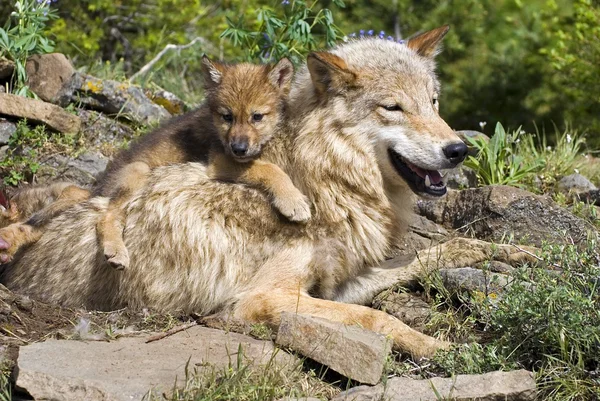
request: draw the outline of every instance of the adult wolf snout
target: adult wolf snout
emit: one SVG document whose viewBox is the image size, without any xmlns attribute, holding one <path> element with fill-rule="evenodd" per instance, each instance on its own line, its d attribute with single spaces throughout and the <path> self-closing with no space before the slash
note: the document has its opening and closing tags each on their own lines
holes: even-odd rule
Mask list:
<svg viewBox="0 0 600 401">
<path fill-rule="evenodd" d="M 468 150 L 467 146 L 463 141 L 451 144 L 443 148 L 443 153 L 452 164 L 457 165 L 463 161 L 466 157 Z"/>
</svg>

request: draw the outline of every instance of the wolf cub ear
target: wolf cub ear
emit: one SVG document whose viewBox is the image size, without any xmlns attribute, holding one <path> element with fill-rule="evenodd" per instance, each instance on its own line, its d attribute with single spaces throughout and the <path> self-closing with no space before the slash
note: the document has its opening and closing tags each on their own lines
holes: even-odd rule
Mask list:
<svg viewBox="0 0 600 401">
<path fill-rule="evenodd" d="M 331 53 L 325 52 L 312 52 L 307 59 L 307 64 L 313 83 L 318 94 L 321 95 L 327 92 L 341 92 L 347 89 L 356 79 L 356 74 L 349 70 L 345 61 L 339 57 Z"/>
<path fill-rule="evenodd" d="M 217 86 L 221 83 L 224 71 L 226 67 L 224 64 L 210 60 L 205 54 L 202 58 L 202 64 L 201 66 L 205 89 L 209 89 L 213 88 Z"/>
<path fill-rule="evenodd" d="M 435 57 L 441 51 L 441 41 L 450 29 L 448 25 L 443 26 L 429 31 L 408 39 L 407 47 L 417 52 L 420 56 L 431 58 Z"/>
<path fill-rule="evenodd" d="M 282 58 L 278 63 L 274 65 L 268 74 L 268 78 L 271 83 L 277 88 L 281 90 L 284 94 L 288 93 L 290 89 L 294 72 L 294 68 L 292 62 L 287 58 Z"/>
</svg>

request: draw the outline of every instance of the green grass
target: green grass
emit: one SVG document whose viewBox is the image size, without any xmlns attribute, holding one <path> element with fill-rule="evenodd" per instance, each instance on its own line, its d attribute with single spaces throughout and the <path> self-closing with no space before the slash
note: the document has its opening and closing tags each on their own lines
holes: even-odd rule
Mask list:
<svg viewBox="0 0 600 401">
<path fill-rule="evenodd" d="M 335 387 L 320 380 L 313 370 L 305 371 L 302 362 L 295 362 L 288 366 L 281 366 L 275 362 L 276 352 L 264 366 L 255 366 L 247 361 L 240 344 L 236 357 L 231 359 L 227 367 L 219 369 L 210 366 L 204 367 L 194 367 L 186 366 L 186 375 L 183 386 L 175 386 L 170 394 L 159 396 L 155 394 L 148 394 L 147 401 L 154 401 L 261 401 L 276 400 L 287 396 L 294 397 L 316 397 L 322 399 L 328 399 L 335 395 L 340 390 Z"/>
<path fill-rule="evenodd" d="M 462 295 L 460 300 L 443 287 L 440 281 L 430 280 L 428 290 L 437 301 L 436 313 L 430 327 L 454 341 L 469 341 L 446 352 L 440 352 L 422 372 L 422 376 L 482 373 L 495 370 L 529 369 L 535 372 L 542 399 L 552 401 L 566 400 L 585 401 L 600 398 L 600 266 L 600 256 L 596 239 L 590 239 L 585 250 L 571 245 L 556 245 L 542 247 L 541 257 L 544 261 L 543 266 L 524 266 L 516 269 L 512 274 L 512 283 L 497 297 L 481 296 L 481 294 Z M 547 266 L 560 266 L 559 270 L 549 271 Z"/>
<path fill-rule="evenodd" d="M 519 129 L 507 132 L 499 122 L 493 135 L 489 142 L 481 139 L 468 139 L 470 145 L 478 149 L 477 157 L 469 156 L 464 165 L 471 168 L 477 173 L 481 185 L 501 184 L 519 187 L 538 193 L 547 193 L 555 190 L 557 182 L 564 176 L 579 172 L 596 181 L 600 178 L 600 163 L 591 163 L 589 156 L 585 155 L 585 136 L 567 127 L 561 132 L 556 127 L 553 137 L 544 132 L 533 134 L 527 133 Z"/>
</svg>

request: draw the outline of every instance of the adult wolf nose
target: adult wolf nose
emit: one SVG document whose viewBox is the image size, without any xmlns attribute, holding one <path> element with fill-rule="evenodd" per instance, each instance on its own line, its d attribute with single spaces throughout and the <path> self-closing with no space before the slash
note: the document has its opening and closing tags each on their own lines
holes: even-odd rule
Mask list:
<svg viewBox="0 0 600 401">
<path fill-rule="evenodd" d="M 230 145 L 232 152 L 235 156 L 241 157 L 246 155 L 248 151 L 248 142 L 246 141 L 235 141 L 231 143 L 230 144 Z"/>
<path fill-rule="evenodd" d="M 461 142 L 457 142 L 459 143 L 454 143 L 447 146 L 443 148 L 443 154 L 447 157 L 449 161 L 456 165 L 463 161 L 466 157 L 468 153 L 468 148 L 465 143 Z"/>
</svg>

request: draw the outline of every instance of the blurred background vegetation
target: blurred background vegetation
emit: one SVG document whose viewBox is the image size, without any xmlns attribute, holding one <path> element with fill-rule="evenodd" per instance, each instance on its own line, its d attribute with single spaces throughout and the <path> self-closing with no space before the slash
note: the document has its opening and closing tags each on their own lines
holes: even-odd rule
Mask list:
<svg viewBox="0 0 600 401">
<path fill-rule="evenodd" d="M 445 24 L 450 24 L 452 28 L 445 42 L 445 50 L 440 57 L 440 73 L 443 83 L 442 114 L 455 129 L 481 129 L 480 123 L 490 122 L 484 131 L 491 135 L 495 122 L 500 121 L 508 128 L 522 127 L 528 131 L 550 129 L 570 123 L 574 129 L 586 133 L 589 145 L 600 146 L 600 1 L 593 0 L 347 0 L 343 8 L 339 1 L 324 0 L 307 3 L 316 9 L 330 9 L 332 21 L 314 26 L 314 48 L 325 46 L 334 33 L 339 41 L 344 35 L 364 29 L 400 38 Z M 150 73 L 135 82 L 144 85 L 157 85 L 173 92 L 189 103 L 197 103 L 202 97 L 198 61 L 203 53 L 228 60 L 236 60 L 251 54 L 256 57 L 275 56 L 286 51 L 250 52 L 234 40 L 231 31 L 242 26 L 247 30 L 262 31 L 258 27 L 271 15 L 284 15 L 296 2 L 255 0 L 54 0 L 51 5 L 60 18 L 49 22 L 49 37 L 56 42 L 56 50 L 67 54 L 77 66 L 105 78 L 125 78 L 135 73 L 169 43 L 185 44 L 200 36 L 194 47 L 166 54 Z M 12 10 L 11 1 L 3 1 L 0 7 L 0 21 L 7 20 Z M 229 28 L 230 35 L 222 35 Z"/>
</svg>

